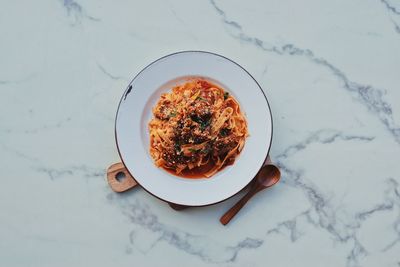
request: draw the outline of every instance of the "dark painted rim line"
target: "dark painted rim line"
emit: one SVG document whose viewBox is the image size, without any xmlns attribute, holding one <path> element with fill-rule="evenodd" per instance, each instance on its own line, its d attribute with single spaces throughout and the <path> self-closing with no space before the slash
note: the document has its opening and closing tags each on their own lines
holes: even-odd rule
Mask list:
<svg viewBox="0 0 400 267">
<path fill-rule="evenodd" d="M 264 92 L 259 84 L 253 76 L 244 68 L 239 64 L 232 60 L 226 57 L 216 53 L 206 51 L 196 50 L 184 50 L 186 51 L 181 51 L 169 54 L 159 58 L 149 64 L 138 73 L 132 80 L 124 92 L 119 102 L 115 118 L 114 129 L 115 135 L 115 139 L 119 156 L 126 169 L 131 176 L 135 177 L 129 170 L 126 165 L 121 154 L 120 149 L 118 145 L 116 124 L 117 122 L 117 118 L 120 106 L 123 100 L 125 100 L 127 96 L 131 90 L 131 85 L 140 74 L 149 67 L 155 63 L 167 57 L 183 53 L 202 53 L 214 55 L 225 59 L 233 63 L 239 67 L 249 75 L 254 81 L 257 85 L 264 96 L 265 100 L 266 100 L 270 115 L 271 123 L 271 134 L 270 143 L 267 152 L 266 156 L 262 164 L 258 170 L 262 168 L 269 154 L 272 143 L 273 133 L 273 120 L 270 105 L 266 96 Z M 254 177 L 245 186 L 238 191 L 234 193 L 230 196 L 226 198 L 216 202 L 208 204 L 202 205 L 191 205 L 189 206 L 184 204 L 174 203 L 166 200 L 154 194 L 144 187 L 136 180 L 139 185 L 148 193 L 153 196 L 167 203 L 169 203 L 191 207 L 203 207 L 212 205 L 220 203 L 236 195 L 245 188 L 253 181 Z"/>
</svg>

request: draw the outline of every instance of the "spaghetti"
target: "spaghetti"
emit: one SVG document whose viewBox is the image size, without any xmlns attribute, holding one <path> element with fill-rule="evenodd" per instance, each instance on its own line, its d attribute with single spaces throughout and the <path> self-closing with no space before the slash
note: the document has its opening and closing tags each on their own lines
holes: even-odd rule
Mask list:
<svg viewBox="0 0 400 267">
<path fill-rule="evenodd" d="M 246 120 L 240 109 L 238 102 L 227 92 L 221 88 L 203 79 L 196 79 L 173 88 L 172 92 L 163 94 L 153 109 L 154 118 L 149 122 L 150 140 L 150 153 L 156 165 L 184 177 L 194 177 L 196 173 L 201 177 L 210 177 L 227 165 L 233 164 L 236 157 L 243 149 L 248 132 Z"/>
</svg>

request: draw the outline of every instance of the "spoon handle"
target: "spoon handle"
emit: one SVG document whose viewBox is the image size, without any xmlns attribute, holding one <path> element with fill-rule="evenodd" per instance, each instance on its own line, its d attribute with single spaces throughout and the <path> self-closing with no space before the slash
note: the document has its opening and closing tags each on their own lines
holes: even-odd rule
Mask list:
<svg viewBox="0 0 400 267">
<path fill-rule="evenodd" d="M 240 210 L 257 192 L 257 190 L 254 190 L 253 188 L 245 195 L 230 209 L 220 218 L 220 222 L 224 225 L 228 224 L 231 220 Z"/>
</svg>

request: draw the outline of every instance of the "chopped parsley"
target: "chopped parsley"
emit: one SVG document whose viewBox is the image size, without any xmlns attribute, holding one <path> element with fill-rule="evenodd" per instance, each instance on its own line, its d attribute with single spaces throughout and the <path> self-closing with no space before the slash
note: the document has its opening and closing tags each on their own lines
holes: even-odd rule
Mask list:
<svg viewBox="0 0 400 267">
<path fill-rule="evenodd" d="M 220 134 L 223 138 L 224 137 L 228 135 L 229 135 L 230 131 L 231 130 L 227 128 L 223 128 L 220 130 Z"/>
<path fill-rule="evenodd" d="M 211 119 L 209 119 L 205 121 L 201 121 L 200 124 L 200 129 L 203 131 L 210 125 L 211 121 Z"/>
<path fill-rule="evenodd" d="M 229 92 L 225 92 L 224 95 L 224 100 L 226 100 L 229 96 Z"/>
<path fill-rule="evenodd" d="M 199 126 L 200 130 L 203 131 L 209 126 L 210 126 L 211 122 L 211 115 L 212 117 L 211 111 L 206 111 L 210 113 L 206 113 L 201 116 L 196 115 L 198 114 L 193 113 L 189 115 L 191 120 L 195 122 L 200 125 Z"/>
<path fill-rule="evenodd" d="M 207 153 L 211 152 L 212 148 L 211 150 L 211 146 L 208 146 L 202 150 L 201 153 L 205 154 L 209 154 Z"/>
<path fill-rule="evenodd" d="M 195 121 L 193 122 L 201 123 L 201 118 L 199 117 L 195 114 L 191 114 L 190 116 L 191 120 Z"/>
<path fill-rule="evenodd" d="M 199 151 L 193 148 L 189 148 L 189 151 L 193 153 L 197 153 L 195 152 Z"/>
<path fill-rule="evenodd" d="M 169 118 L 174 117 L 176 117 L 177 114 L 175 110 L 173 111 L 171 111 L 169 115 Z"/>
<path fill-rule="evenodd" d="M 206 101 L 208 100 L 204 98 L 200 96 L 199 95 L 196 99 L 196 100 L 200 100 L 208 102 Z"/>
<path fill-rule="evenodd" d="M 177 152 L 180 152 L 181 150 L 181 148 L 179 142 L 175 142 L 177 143 L 174 143 L 174 147 Z"/>
</svg>

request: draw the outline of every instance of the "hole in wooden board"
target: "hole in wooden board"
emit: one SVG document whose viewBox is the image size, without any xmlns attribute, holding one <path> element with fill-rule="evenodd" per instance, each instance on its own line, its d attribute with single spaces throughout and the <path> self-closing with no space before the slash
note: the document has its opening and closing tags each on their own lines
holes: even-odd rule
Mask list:
<svg viewBox="0 0 400 267">
<path fill-rule="evenodd" d="M 115 177 L 118 182 L 123 182 L 126 178 L 126 176 L 124 172 L 118 172 Z"/>
</svg>

